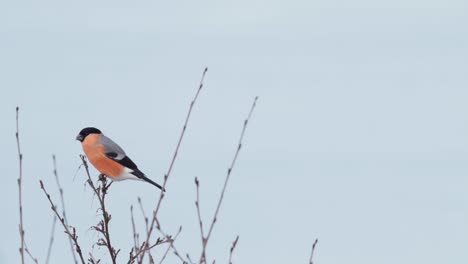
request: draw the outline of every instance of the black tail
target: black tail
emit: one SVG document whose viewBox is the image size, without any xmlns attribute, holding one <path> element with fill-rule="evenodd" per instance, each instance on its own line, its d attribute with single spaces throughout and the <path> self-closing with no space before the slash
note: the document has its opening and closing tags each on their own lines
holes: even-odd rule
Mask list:
<svg viewBox="0 0 468 264">
<path fill-rule="evenodd" d="M 156 183 L 147 177 L 146 177 L 144 173 L 143 173 L 139 170 L 138 169 L 134 169 L 131 173 L 141 179 L 155 186 L 160 189 L 161 189 L 165 192 L 166 190 L 160 185 Z"/>
</svg>

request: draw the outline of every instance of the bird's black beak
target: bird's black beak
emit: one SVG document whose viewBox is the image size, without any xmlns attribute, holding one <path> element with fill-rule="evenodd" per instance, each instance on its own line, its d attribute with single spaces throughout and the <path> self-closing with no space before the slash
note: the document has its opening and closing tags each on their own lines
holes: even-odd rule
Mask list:
<svg viewBox="0 0 468 264">
<path fill-rule="evenodd" d="M 83 141 L 83 136 L 80 134 L 76 136 L 76 140 L 77 140 L 81 142 Z"/>
</svg>

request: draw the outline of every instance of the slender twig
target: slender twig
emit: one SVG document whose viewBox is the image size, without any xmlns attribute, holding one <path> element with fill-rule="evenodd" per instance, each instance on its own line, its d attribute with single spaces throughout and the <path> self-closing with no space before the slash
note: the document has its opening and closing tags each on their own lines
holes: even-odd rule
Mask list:
<svg viewBox="0 0 468 264">
<path fill-rule="evenodd" d="M 130 257 L 128 262 L 126 263 L 129 264 L 134 263 L 138 258 L 145 250 L 145 244 L 143 243 L 139 248 L 130 252 Z M 157 241 L 147 248 L 150 248 L 147 250 L 150 250 L 157 246 L 158 246 L 165 243 L 171 243 L 169 242 L 173 239 L 172 238 L 171 236 L 168 236 L 164 238 L 158 238 Z"/>
<path fill-rule="evenodd" d="M 174 238 L 170 240 L 170 244 L 167 248 L 162 257 L 159 263 L 160 264 L 162 264 L 166 257 L 170 249 L 171 249 L 174 242 L 177 238 L 181 232 L 182 230 L 182 226 L 180 226 L 178 231 L 174 237 Z"/>
<path fill-rule="evenodd" d="M 99 264 L 100 262 L 99 258 L 97 261 L 96 259 L 90 251 L 89 253 L 89 260 L 88 258 L 89 263 L 94 264 Z"/>
<path fill-rule="evenodd" d="M 82 162 L 86 172 L 88 178 L 87 182 L 92 189 L 94 193 L 98 198 L 100 205 L 100 209 L 102 213 L 102 220 L 95 226 L 92 228 L 102 234 L 104 238 L 100 238 L 97 243 L 98 246 L 105 246 L 108 250 L 113 264 L 117 264 L 116 263 L 117 256 L 121 249 L 115 250 L 112 245 L 110 236 L 109 223 L 111 219 L 111 215 L 107 212 L 105 203 L 105 199 L 109 188 L 113 182 L 107 183 L 107 177 L 101 173 L 99 176 L 99 182 L 102 184 L 98 187 L 96 187 L 93 182 L 90 175 L 88 164 L 84 155 L 80 155 Z"/>
<path fill-rule="evenodd" d="M 194 263 L 191 259 L 188 253 L 187 252 L 186 256 L 189 261 L 190 264 L 194 264 Z"/>
<path fill-rule="evenodd" d="M 33 261 L 37 264 L 38 264 L 38 262 L 37 258 L 34 257 L 29 250 L 26 244 L 26 241 L 25 244 L 25 251 L 27 254 L 31 259 Z"/>
<path fill-rule="evenodd" d="M 54 236 L 57 219 L 57 216 L 53 215 L 53 220 L 52 225 L 51 232 L 47 254 L 45 263 L 48 264 L 50 259 L 52 247 L 54 240 Z M 73 250 L 73 246 L 72 249 L 73 253 L 74 252 Z"/>
<path fill-rule="evenodd" d="M 147 235 L 149 231 L 149 221 L 143 206 L 141 199 L 141 197 L 138 197 L 138 202 L 142 216 L 143 216 L 145 223 L 145 229 Z M 154 261 L 153 257 L 151 253 L 151 251 L 146 252 L 148 253 L 150 259 L 150 263 L 154 263 Z"/>
<path fill-rule="evenodd" d="M 182 130 L 180 135 L 171 161 L 167 171 L 165 175 L 164 174 L 164 179 L 162 187 L 156 207 L 156 208 L 153 212 L 153 216 L 151 222 L 149 230 L 147 233 L 146 241 L 145 242 L 147 246 L 149 241 L 155 225 L 160 226 L 157 216 L 162 201 L 164 197 L 164 191 L 169 177 L 172 171 L 180 147 L 191 115 L 194 106 L 202 88 L 203 88 L 205 76 L 209 68 L 205 68 L 202 75 L 198 88 L 194 97 L 190 104 Z M 142 257 L 138 263 L 142 264 L 145 253 L 144 251 Z"/>
<path fill-rule="evenodd" d="M 313 264 L 313 256 L 315 249 L 317 242 L 318 244 L 318 239 L 316 239 L 312 245 L 310 257 L 309 262 L 309 264 Z"/>
<path fill-rule="evenodd" d="M 173 242 L 171 245 L 170 243 L 170 246 L 173 252 L 179 259 L 183 264 L 187 264 L 188 263 L 187 260 L 184 259 L 175 246 Z M 165 237 L 171 237 L 163 231 L 160 227 L 159 225 L 158 231 Z"/>
<path fill-rule="evenodd" d="M 229 264 L 232 264 L 232 258 L 234 249 L 235 249 L 239 239 L 239 236 L 237 236 L 235 240 L 234 240 L 230 249 L 229 260 Z"/>
<path fill-rule="evenodd" d="M 198 219 L 202 242 L 203 243 L 204 234 L 202 218 L 201 217 L 199 201 L 199 182 L 197 177 L 195 177 L 196 193 L 196 199 L 195 204 L 196 206 Z"/>
<path fill-rule="evenodd" d="M 138 248 L 138 243 L 139 245 L 138 238 L 139 236 L 136 230 L 135 219 L 134 221 L 133 205 L 131 205 L 130 209 L 131 213 L 131 217 L 132 229 L 134 241 L 134 247 L 132 252 L 131 250 L 130 255 L 130 260 L 133 256 L 133 251 L 134 251 L 137 252 Z"/>
<path fill-rule="evenodd" d="M 58 175 L 56 161 L 56 156 L 54 155 L 52 155 L 53 163 L 53 173 L 55 177 L 56 183 L 58 189 L 60 194 L 60 198 L 62 210 L 62 214 L 66 225 L 68 225 L 68 221 L 66 213 L 64 198 L 64 192 L 62 187 L 61 186 L 60 181 Z M 75 251 L 73 249 L 73 243 L 71 238 L 69 237 L 68 236 L 69 243 L 73 258 L 75 264 L 79 263 L 78 262 L 77 259 L 75 255 Z"/>
<path fill-rule="evenodd" d="M 150 249 L 159 244 L 154 245 L 146 249 L 144 245 L 145 243 L 144 241 L 142 245 L 140 248 L 140 250 L 136 249 L 136 255 L 143 253 L 148 254 L 150 258 L 150 264 L 152 260 L 154 263 L 154 259 L 152 259 L 152 257 Z M 173 250 L 173 251 L 176 256 L 183 262 L 181 263 L 187 263 L 187 261 L 180 255 L 173 242 L 168 246 Z M 147 224 L 147 220 L 148 218 L 144 210 L 144 208 L 142 202 L 141 197 L 138 197 L 138 202 L 140 207 L 141 213 L 145 220 L 146 225 Z M 167 238 L 171 238 L 171 236 L 166 233 L 162 230 L 161 225 L 156 225 L 156 229 L 160 232 L 163 237 Z M 140 263 L 143 261 L 140 259 L 138 259 L 138 262 Z M 146 226 L 146 229 L 148 233 L 148 226 Z M 141 249 L 144 252 L 140 252 Z M 159 242 L 160 238 L 158 238 Z"/>
<path fill-rule="evenodd" d="M 229 181 L 231 173 L 235 165 L 240 151 L 242 146 L 242 143 L 247 126 L 257 102 L 258 97 L 255 97 L 254 101 L 251 107 L 248 115 L 244 122 L 240 137 L 238 143 L 238 145 L 236 150 L 232 161 L 227 173 L 225 180 L 215 212 L 207 235 L 202 237 L 202 252 L 199 260 L 199 264 L 206 263 L 206 247 L 213 230 L 215 224 L 217 220 L 217 216 L 218 214 L 223 200 L 227 185 Z"/>
<path fill-rule="evenodd" d="M 74 227 L 68 226 L 65 222 L 64 218 L 58 213 L 57 209 L 52 200 L 49 194 L 46 190 L 42 181 L 41 179 L 40 181 L 40 186 L 44 193 L 48 199 L 52 210 L 60 221 L 62 225 L 64 228 L 66 234 L 73 240 L 75 247 L 76 252 L 80 258 L 82 264 L 85 264 L 85 261 L 83 257 L 81 248 L 79 245 L 78 241 L 78 237 L 76 234 L 76 230 Z"/>
<path fill-rule="evenodd" d="M 142 204 L 141 199 L 140 197 L 137 198 L 141 213 L 144 218 L 146 230 L 147 233 L 149 230 L 148 218 L 145 212 L 144 208 Z"/>
<path fill-rule="evenodd" d="M 21 151 L 19 136 L 19 107 L 16 107 L 16 134 L 17 150 L 19 161 L 19 177 L 17 180 L 19 193 L 19 215 L 20 217 L 19 230 L 21 242 L 21 246 L 19 250 L 20 251 L 21 259 L 22 263 L 24 264 L 24 253 L 26 252 L 33 261 L 37 263 L 37 259 L 31 253 L 26 244 L 25 239 L 25 234 L 23 222 L 23 217 L 22 194 L 22 175 L 23 169 L 22 167 L 23 155 Z"/>
<path fill-rule="evenodd" d="M 19 193 L 19 218 L 20 216 L 19 230 L 21 242 L 20 251 L 21 259 L 21 263 L 23 264 L 25 263 L 24 256 L 25 248 L 25 244 L 23 222 L 23 217 L 22 196 L 22 162 L 23 156 L 21 152 L 19 137 L 19 107 L 16 107 L 16 135 L 17 149 L 19 161 L 19 177 L 17 181 L 18 185 Z"/>
</svg>

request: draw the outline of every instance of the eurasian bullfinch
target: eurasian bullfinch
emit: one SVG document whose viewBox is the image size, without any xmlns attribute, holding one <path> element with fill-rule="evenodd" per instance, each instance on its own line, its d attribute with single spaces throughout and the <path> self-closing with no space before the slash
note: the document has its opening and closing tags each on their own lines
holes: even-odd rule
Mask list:
<svg viewBox="0 0 468 264">
<path fill-rule="evenodd" d="M 115 181 L 119 181 L 129 179 L 138 180 L 142 180 L 152 184 L 162 190 L 162 186 L 149 179 L 144 173 L 139 170 L 137 166 L 126 154 L 122 148 L 109 138 L 104 135 L 99 129 L 92 127 L 88 127 L 81 130 L 76 139 L 81 142 L 84 151 L 88 159 L 97 170 L 111 179 Z"/>
</svg>

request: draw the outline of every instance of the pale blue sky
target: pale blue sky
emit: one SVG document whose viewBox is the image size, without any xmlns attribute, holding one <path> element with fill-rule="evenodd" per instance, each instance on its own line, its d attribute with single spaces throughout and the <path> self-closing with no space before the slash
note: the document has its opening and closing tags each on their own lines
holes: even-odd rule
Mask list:
<svg viewBox="0 0 468 264">
<path fill-rule="evenodd" d="M 261 96 L 250 126 L 208 250 L 209 256 L 225 264 L 231 241 L 239 234 L 240 240 L 233 259 L 237 263 L 306 263 L 313 239 L 319 238 L 315 260 L 321 264 L 355 263 L 359 264 L 468 263 L 468 229 L 468 5 L 466 1 L 365 1 L 250 1 L 83 1 L 71 3 L 60 1 L 0 1 L 0 8 L 0 145 L 4 180 L 1 194 L 0 263 L 18 263 L 17 159 L 15 141 L 15 106 L 21 106 L 21 137 L 24 155 L 24 204 L 26 237 L 30 248 L 43 264 L 52 220 L 48 204 L 39 189 L 38 180 L 43 179 L 57 202 L 58 198 L 53 179 L 51 154 L 57 154 L 59 173 L 64 187 L 70 224 L 76 226 L 84 250 L 89 249 L 97 234 L 88 227 L 97 221 L 95 214 L 96 202 L 84 186 L 84 171 L 74 175 L 80 163 L 81 146 L 73 139 L 83 126 L 96 126 L 121 145 L 146 174 L 159 182 L 167 168 L 189 104 L 205 65 L 210 69 L 168 186 L 167 198 L 161 212 L 161 219 L 168 232 L 175 232 L 180 224 L 185 227 L 177 242 L 178 248 L 195 256 L 199 253 L 200 241 L 194 204 L 195 191 L 193 179 L 196 175 L 201 181 L 202 214 L 207 218 L 211 216 L 244 119 L 254 96 Z M 125 258 L 132 240 L 128 207 L 141 195 L 149 212 L 158 194 L 152 185 L 128 181 L 113 185 L 109 200 L 115 244 L 124 250 L 120 257 Z M 70 253 L 65 236 L 58 227 L 51 263 L 69 263 Z M 94 255 L 106 254 L 104 250 L 94 249 Z M 179 263 L 172 255 L 166 263 Z"/>
</svg>

